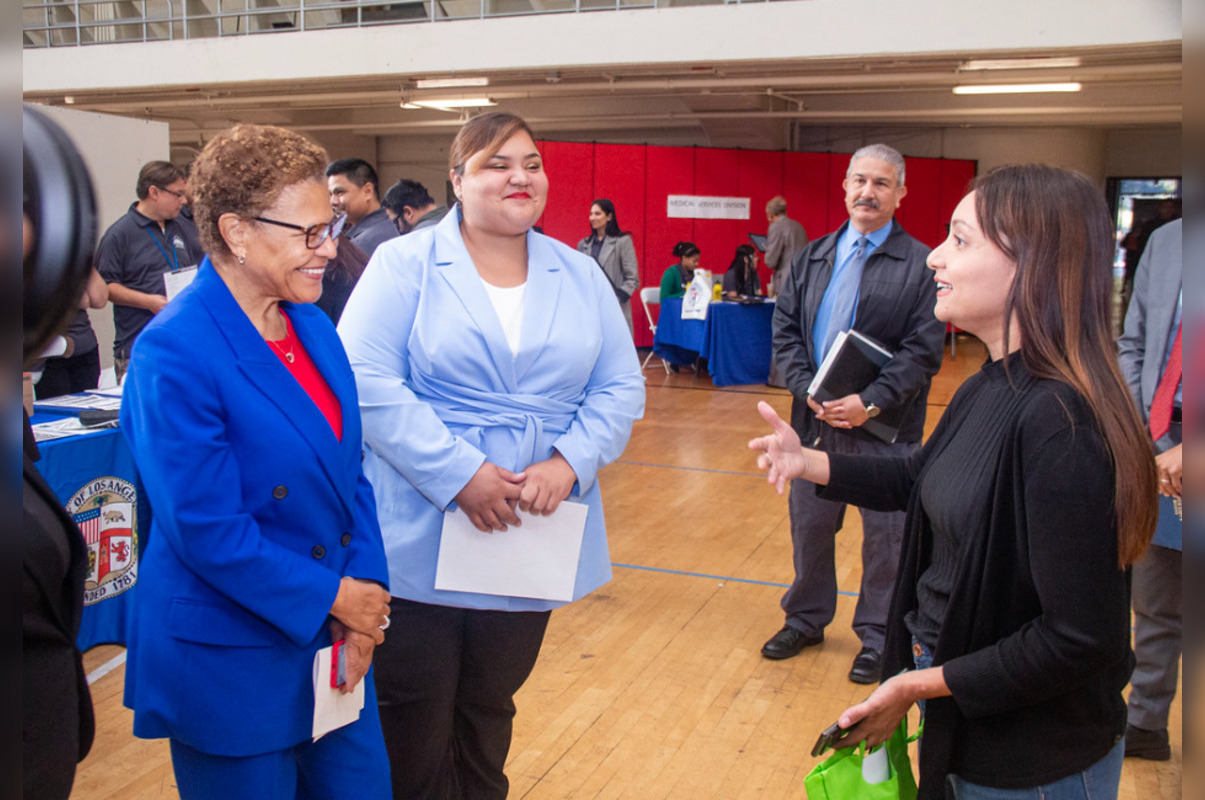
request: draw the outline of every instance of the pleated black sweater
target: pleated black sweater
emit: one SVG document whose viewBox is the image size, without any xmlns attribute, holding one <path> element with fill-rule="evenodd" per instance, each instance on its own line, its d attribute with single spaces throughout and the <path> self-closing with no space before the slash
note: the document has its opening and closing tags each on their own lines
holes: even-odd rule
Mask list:
<svg viewBox="0 0 1205 800">
<path fill-rule="evenodd" d="M 1085 769 L 1103 757 L 1125 732 L 1125 707 L 1121 695 L 1133 666 L 1128 630 L 1129 574 L 1118 567 L 1112 462 L 1087 403 L 1070 385 L 1032 377 L 1017 354 L 989 364 L 962 385 L 921 452 L 909 459 L 830 455 L 831 479 L 822 496 L 880 510 L 907 509 L 908 519 L 888 628 L 883 675 L 889 676 L 912 666 L 912 632 L 929 641 L 953 697 L 928 700 L 920 763 L 921 798 L 944 798 L 945 775 L 953 773 L 975 783 L 1004 788 L 1039 786 Z"/>
</svg>

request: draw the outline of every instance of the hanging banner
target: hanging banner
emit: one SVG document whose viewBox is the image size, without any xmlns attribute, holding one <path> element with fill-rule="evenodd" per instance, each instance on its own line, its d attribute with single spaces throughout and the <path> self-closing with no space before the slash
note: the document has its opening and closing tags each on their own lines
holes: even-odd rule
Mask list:
<svg viewBox="0 0 1205 800">
<path fill-rule="evenodd" d="M 667 195 L 667 217 L 672 218 L 722 219 L 746 220 L 750 219 L 750 198 L 682 195 Z"/>
</svg>

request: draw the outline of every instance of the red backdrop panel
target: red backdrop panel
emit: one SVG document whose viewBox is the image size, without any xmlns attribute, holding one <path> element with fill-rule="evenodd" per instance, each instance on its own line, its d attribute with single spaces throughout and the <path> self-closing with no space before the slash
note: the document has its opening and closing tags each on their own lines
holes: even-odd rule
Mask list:
<svg viewBox="0 0 1205 800">
<path fill-rule="evenodd" d="M 617 220 L 622 229 L 632 234 L 638 260 L 642 268 L 644 261 L 640 258 L 645 237 L 645 145 L 624 145 L 596 144 L 594 151 L 594 171 L 593 175 L 594 199 L 603 198 L 609 199 L 615 204 Z M 582 211 L 582 228 L 584 237 L 586 229 L 587 208 Z M 641 312 L 634 306 L 633 311 L 637 319 Z"/>
<path fill-rule="evenodd" d="M 737 246 L 751 220 L 730 220 L 694 219 L 692 240 L 701 250 L 700 266 L 717 274 L 725 271 Z M 738 177 L 740 158 L 740 151 L 714 148 L 696 148 L 694 152 L 695 194 L 702 196 L 737 196 Z"/>
<path fill-rule="evenodd" d="M 645 243 L 641 265 L 644 286 L 658 285 L 666 268 L 676 262 L 671 252 L 677 241 L 692 240 L 693 228 L 691 219 L 669 219 L 667 215 L 667 196 L 671 194 L 694 194 L 693 155 L 692 148 L 650 147 L 646 150 Z"/>
<path fill-rule="evenodd" d="M 746 234 L 751 233 L 765 234 L 768 224 L 765 218 L 765 205 L 770 199 L 783 192 L 784 166 L 784 153 L 780 151 L 765 151 L 743 150 L 739 152 L 739 166 L 736 196 L 750 197 L 750 220 L 738 233 L 738 244 L 750 244 Z M 770 272 L 758 258 L 759 272 L 764 292 L 768 284 Z"/>
<path fill-rule="evenodd" d="M 906 178 L 907 194 L 896 211 L 896 217 L 905 230 L 915 238 L 932 248 L 937 246 L 944 237 L 940 220 L 941 160 L 928 158 L 906 158 Z"/>
<path fill-rule="evenodd" d="M 666 268 L 676 262 L 672 252 L 675 242 L 692 238 L 692 221 L 688 219 L 669 219 L 667 215 L 667 195 L 672 194 L 690 194 L 694 193 L 693 152 L 691 148 L 682 148 L 648 146 L 646 150 L 646 168 L 644 214 L 645 233 L 643 250 L 638 249 L 642 276 L 642 286 L 659 286 L 662 275 Z M 636 346 L 652 346 L 652 337 L 646 325 L 636 324 L 635 329 Z M 641 306 L 633 305 L 634 320 L 644 313 Z"/>
<path fill-rule="evenodd" d="M 829 226 L 828 209 L 832 199 L 834 185 L 839 183 L 839 179 L 830 175 L 830 155 L 825 153 L 808 153 L 786 152 L 784 156 L 784 186 L 783 195 L 788 204 L 787 215 L 802 224 L 810 240 L 817 239 L 835 228 Z M 843 209 L 839 193 L 837 199 L 839 207 Z"/>
<path fill-rule="evenodd" d="M 826 232 L 831 232 L 836 230 L 849 219 L 848 212 L 845 206 L 845 191 L 842 185 L 846 175 L 850 160 L 849 154 L 835 154 L 829 154 L 829 198 L 827 211 L 828 223 Z"/>
<path fill-rule="evenodd" d="M 540 222 L 544 233 L 573 247 L 588 231 L 587 216 L 590 204 L 594 198 L 592 185 L 594 146 L 588 143 L 570 143 L 546 141 L 538 143 L 549 180 L 549 199 Z"/>
<path fill-rule="evenodd" d="M 943 238 L 947 235 L 949 222 L 955 208 L 969 188 L 970 182 L 974 179 L 977 169 L 977 163 L 972 161 L 944 159 L 941 163 L 941 183 L 940 202 L 938 211 L 940 228 Z"/>
</svg>

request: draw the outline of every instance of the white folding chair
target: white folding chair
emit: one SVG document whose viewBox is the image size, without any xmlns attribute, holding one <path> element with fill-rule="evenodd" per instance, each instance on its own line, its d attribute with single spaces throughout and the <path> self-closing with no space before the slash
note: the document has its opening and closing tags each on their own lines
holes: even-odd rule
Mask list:
<svg viewBox="0 0 1205 800">
<path fill-rule="evenodd" d="M 656 327 L 650 305 L 659 305 L 660 301 L 660 287 L 645 287 L 640 290 L 640 297 L 646 316 L 650 332 L 655 336 Z M 651 349 L 648 355 L 642 365 L 642 370 L 647 368 L 648 364 L 655 354 Z M 662 359 L 662 364 L 666 373 L 670 373 L 670 368 L 668 363 Z"/>
</svg>

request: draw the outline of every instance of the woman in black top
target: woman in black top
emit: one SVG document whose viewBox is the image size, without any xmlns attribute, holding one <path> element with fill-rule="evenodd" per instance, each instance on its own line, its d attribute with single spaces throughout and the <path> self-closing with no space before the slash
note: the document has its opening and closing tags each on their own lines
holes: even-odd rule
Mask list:
<svg viewBox="0 0 1205 800">
<path fill-rule="evenodd" d="M 751 245 L 743 244 L 736 248 L 734 258 L 723 278 L 723 292 L 726 297 L 734 299 L 743 296 L 754 296 L 760 293 L 760 280 L 757 272 L 756 259 L 756 251 Z"/>
<path fill-rule="evenodd" d="M 80 304 L 67 328 L 62 335 L 66 342 L 66 351 L 60 355 L 47 359 L 33 369 L 42 371 L 41 377 L 35 385 L 35 395 L 38 400 L 97 389 L 101 370 L 97 337 L 91 325 L 87 308 L 101 309 L 108 303 L 108 287 L 94 267 L 90 272 Z"/>
<path fill-rule="evenodd" d="M 1050 167 L 1031 165 L 998 168 L 980 179 L 954 212 L 949 238 L 928 257 L 938 285 L 935 316 L 983 339 L 990 361 L 961 387 L 921 452 L 909 459 L 859 458 L 802 449 L 794 432 L 764 403 L 758 407 L 775 432 L 749 443 L 781 493 L 788 478 L 803 477 L 822 486 L 824 496 L 879 509 L 907 509 L 908 520 L 887 635 L 883 674 L 892 675 L 865 701 L 846 710 L 838 720 L 850 743 L 865 739 L 872 746 L 887 739 L 914 702 L 921 701 L 926 725 L 920 749 L 920 796 L 926 798 L 1034 797 L 1039 786 L 1047 797 L 1116 797 L 1124 749 L 1125 709 L 1121 694 L 1132 670 L 1127 570 L 1145 551 L 1154 530 L 1156 495 L 1153 453 L 1120 373 L 1110 332 L 1111 225 L 1101 191 L 1081 175 Z"/>
</svg>

